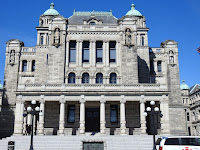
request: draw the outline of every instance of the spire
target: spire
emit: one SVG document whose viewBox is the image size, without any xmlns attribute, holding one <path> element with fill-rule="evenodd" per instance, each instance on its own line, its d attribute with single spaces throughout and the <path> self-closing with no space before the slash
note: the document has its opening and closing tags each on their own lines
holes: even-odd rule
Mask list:
<svg viewBox="0 0 200 150">
<path fill-rule="evenodd" d="M 54 3 L 51 3 L 50 5 L 50 9 L 54 9 L 54 5 L 55 7 Z"/>
</svg>

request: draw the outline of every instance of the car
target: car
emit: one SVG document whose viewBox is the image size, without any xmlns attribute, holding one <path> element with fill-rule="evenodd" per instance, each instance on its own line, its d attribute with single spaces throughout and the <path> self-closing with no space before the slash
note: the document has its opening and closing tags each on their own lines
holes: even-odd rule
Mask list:
<svg viewBox="0 0 200 150">
<path fill-rule="evenodd" d="M 156 149 L 159 150 L 200 150 L 200 137 L 198 136 L 173 136 L 169 137 L 162 137 L 158 138 L 155 144 L 156 144 Z"/>
</svg>

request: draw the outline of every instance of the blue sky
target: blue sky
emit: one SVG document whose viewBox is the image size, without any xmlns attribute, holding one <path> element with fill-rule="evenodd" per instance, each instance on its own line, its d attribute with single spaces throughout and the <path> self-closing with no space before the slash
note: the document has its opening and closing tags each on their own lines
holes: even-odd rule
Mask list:
<svg viewBox="0 0 200 150">
<path fill-rule="evenodd" d="M 118 1 L 114 0 L 103 0 L 99 1 L 89 0 L 76 0 L 72 1 L 62 0 L 53 0 L 56 10 L 65 17 L 68 18 L 73 14 L 73 10 L 82 11 L 108 11 L 112 10 L 114 17 L 120 18 L 128 12 L 132 3 L 136 4 L 136 9 L 140 11 L 147 19 L 147 26 L 150 28 L 149 33 L 149 43 L 150 47 L 159 47 L 161 42 L 168 40 L 174 40 L 178 42 L 179 50 L 180 79 L 180 81 L 184 79 L 189 86 L 191 86 L 199 82 L 200 67 L 197 66 L 200 64 L 200 55 L 197 53 L 196 48 L 200 47 L 200 12 L 199 8 L 200 4 L 200 0 L 165 0 L 167 1 L 159 0 L 123 0 Z M 6 41 L 13 39 L 18 39 L 24 42 L 26 46 L 36 46 L 36 27 L 38 26 L 39 16 L 43 14 L 46 9 L 47 11 L 52 0 L 20 0 L 18 1 L 10 0 L 1 1 L 1 7 L 0 12 L 1 16 L 0 33 L 0 80 L 3 81 L 4 75 Z"/>
</svg>

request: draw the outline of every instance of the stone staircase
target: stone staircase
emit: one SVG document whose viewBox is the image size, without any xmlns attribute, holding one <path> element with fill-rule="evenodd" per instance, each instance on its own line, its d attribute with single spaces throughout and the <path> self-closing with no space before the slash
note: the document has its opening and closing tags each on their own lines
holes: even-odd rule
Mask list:
<svg viewBox="0 0 200 150">
<path fill-rule="evenodd" d="M 33 144 L 34 150 L 83 150 L 83 142 L 103 142 L 104 144 L 104 150 L 152 150 L 153 138 L 152 136 L 144 135 L 139 135 L 119 136 L 103 136 L 96 134 L 98 135 L 90 135 L 86 134 L 85 136 L 34 136 L 34 140 Z M 29 136 L 10 136 L 12 137 L 5 138 L 1 140 L 0 141 L 0 150 L 7 150 L 8 148 L 8 141 L 15 141 L 15 150 L 29 150 L 30 146 L 30 141 L 31 137 Z"/>
</svg>

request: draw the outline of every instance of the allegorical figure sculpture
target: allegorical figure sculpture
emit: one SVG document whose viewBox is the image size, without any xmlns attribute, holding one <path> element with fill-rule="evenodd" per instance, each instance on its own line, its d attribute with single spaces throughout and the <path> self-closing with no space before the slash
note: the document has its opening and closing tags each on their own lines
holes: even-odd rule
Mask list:
<svg viewBox="0 0 200 150">
<path fill-rule="evenodd" d="M 170 64 L 174 64 L 174 55 L 173 51 L 170 50 L 169 53 L 169 62 Z"/>
<path fill-rule="evenodd" d="M 125 34 L 125 44 L 127 45 L 131 45 L 131 38 L 132 40 L 131 34 L 131 30 L 130 29 L 126 29 Z"/>
<path fill-rule="evenodd" d="M 60 32 L 58 28 L 56 28 L 55 31 L 54 42 L 55 44 L 59 44 L 60 42 Z"/>
<path fill-rule="evenodd" d="M 14 64 L 15 62 L 15 51 L 13 50 L 11 50 L 10 57 L 10 64 Z"/>
</svg>

